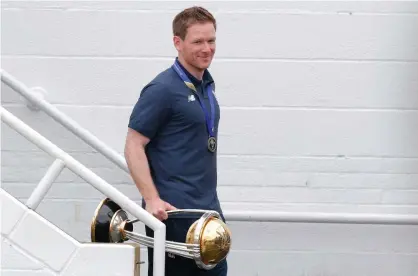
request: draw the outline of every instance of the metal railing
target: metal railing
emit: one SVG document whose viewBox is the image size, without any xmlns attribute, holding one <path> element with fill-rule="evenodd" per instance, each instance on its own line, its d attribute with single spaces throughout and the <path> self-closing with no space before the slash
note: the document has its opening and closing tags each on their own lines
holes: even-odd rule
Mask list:
<svg viewBox="0 0 418 276">
<path fill-rule="evenodd" d="M 307 223 L 323 223 L 346 224 L 370 224 L 393 225 L 418 225 L 418 215 L 385 214 L 361 213 L 363 214 L 351 213 L 339 213 L 307 212 L 289 212 L 267 211 L 260 212 L 254 211 L 225 211 L 225 216 L 228 221 L 248 221 L 271 222 L 284 222 Z"/>
<path fill-rule="evenodd" d="M 155 265 L 153 273 L 154 276 L 163 276 L 165 273 L 165 254 L 166 232 L 165 224 L 146 211 L 141 207 L 93 172 L 43 136 L 30 127 L 3 107 L 0 110 L 1 120 L 10 127 L 45 152 L 56 159 L 49 168 L 44 176 L 35 188 L 25 204 L 29 208 L 36 210 L 54 182 L 65 167 L 83 179 L 105 195 L 113 200 L 123 208 L 152 229 L 154 230 L 154 259 Z M 28 89 L 19 82 L 14 82 L 10 75 L 6 74 L 2 70 L 2 81 L 7 84 L 11 84 L 12 89 L 22 89 L 28 93 Z M 104 148 L 106 152 L 112 154 L 111 150 Z M 94 141 L 91 137 L 87 137 L 92 141 Z M 99 147 L 104 145 L 99 143 Z"/>
<path fill-rule="evenodd" d="M 331 213 L 313 213 L 266 211 L 261 212 L 251 211 L 230 211 L 226 210 L 224 213 L 226 219 L 230 221 L 252 221 L 275 222 L 330 223 L 371 224 L 417 225 L 418 225 L 418 215 L 384 214 L 375 214 Z M 54 106 L 45 100 L 37 96 L 25 85 L 7 72 L 2 70 L 1 81 L 7 85 L 26 99 L 37 106 L 47 114 L 104 156 L 124 171 L 129 173 L 125 158 L 105 144 L 90 132 Z"/>
</svg>

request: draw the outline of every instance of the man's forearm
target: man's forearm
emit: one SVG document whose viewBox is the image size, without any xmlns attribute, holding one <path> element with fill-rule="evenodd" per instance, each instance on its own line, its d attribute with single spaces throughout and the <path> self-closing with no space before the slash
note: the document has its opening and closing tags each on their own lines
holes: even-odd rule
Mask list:
<svg viewBox="0 0 418 276">
<path fill-rule="evenodd" d="M 151 177 L 150 171 L 147 158 L 143 147 L 142 146 L 127 144 L 127 147 L 125 151 L 125 156 L 129 170 L 130 170 L 131 176 L 142 196 L 146 201 L 154 199 L 160 197 Z"/>
</svg>

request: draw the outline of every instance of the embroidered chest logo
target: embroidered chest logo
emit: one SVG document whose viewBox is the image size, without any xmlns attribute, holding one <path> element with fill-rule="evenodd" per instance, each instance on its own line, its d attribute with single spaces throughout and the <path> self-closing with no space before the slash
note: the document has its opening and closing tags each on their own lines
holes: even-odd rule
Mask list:
<svg viewBox="0 0 418 276">
<path fill-rule="evenodd" d="M 194 95 L 192 94 L 193 95 L 189 95 L 188 98 L 188 102 L 191 102 L 196 100 Z"/>
</svg>

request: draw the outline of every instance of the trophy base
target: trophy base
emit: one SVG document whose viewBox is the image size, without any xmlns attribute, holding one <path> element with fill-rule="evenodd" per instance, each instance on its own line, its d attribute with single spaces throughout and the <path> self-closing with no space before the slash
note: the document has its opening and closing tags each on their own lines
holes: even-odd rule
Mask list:
<svg viewBox="0 0 418 276">
<path fill-rule="evenodd" d="M 123 235 L 121 230 L 133 231 L 133 224 L 128 221 L 128 217 L 125 211 L 116 203 L 108 198 L 104 198 L 100 203 L 96 209 L 91 225 L 91 241 L 101 243 L 122 243 L 128 240 Z"/>
</svg>

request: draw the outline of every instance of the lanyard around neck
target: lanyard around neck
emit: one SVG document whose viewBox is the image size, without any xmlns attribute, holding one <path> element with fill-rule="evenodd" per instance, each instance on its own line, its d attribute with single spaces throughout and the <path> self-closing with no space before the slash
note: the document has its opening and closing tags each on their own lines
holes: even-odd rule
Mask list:
<svg viewBox="0 0 418 276">
<path fill-rule="evenodd" d="M 205 115 L 207 129 L 210 137 L 214 137 L 214 127 L 215 115 L 215 111 L 212 87 L 211 84 L 207 85 L 207 93 L 209 98 L 211 111 L 211 115 L 210 117 L 202 100 L 197 92 L 196 88 L 182 69 L 177 59 L 173 65 L 174 69 L 183 81 L 187 87 L 189 87 L 196 95 Z"/>
</svg>

